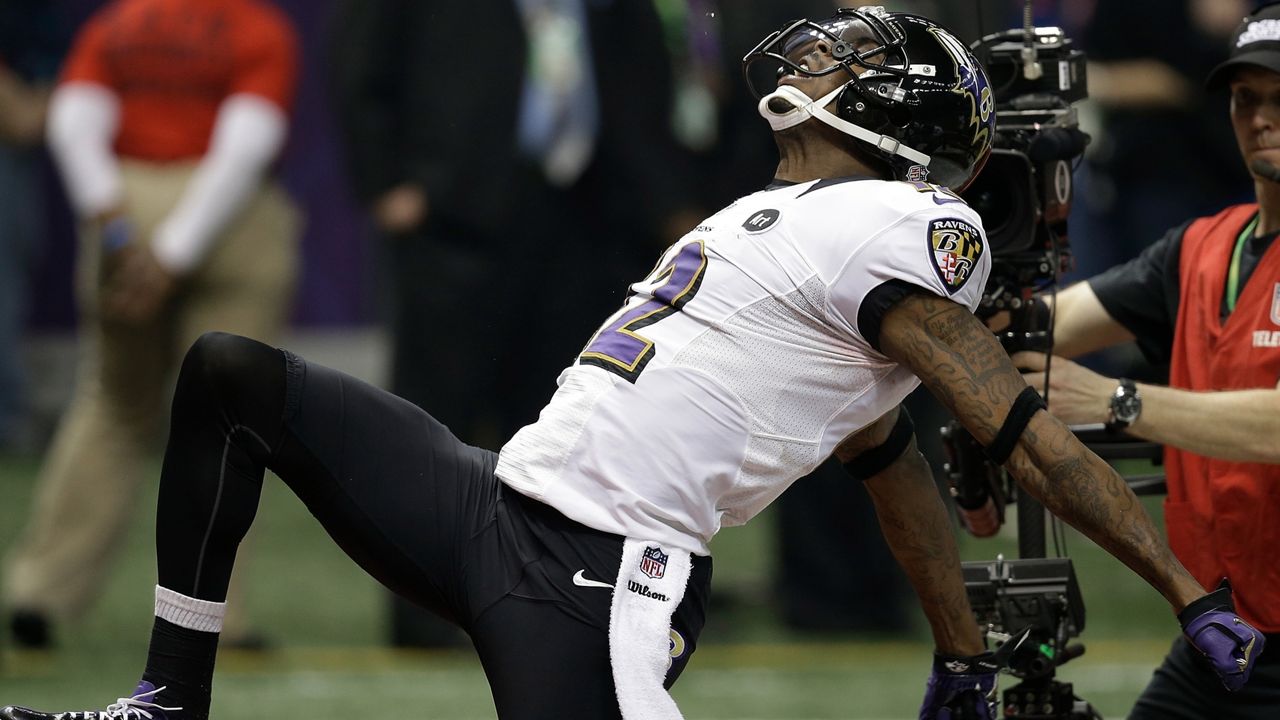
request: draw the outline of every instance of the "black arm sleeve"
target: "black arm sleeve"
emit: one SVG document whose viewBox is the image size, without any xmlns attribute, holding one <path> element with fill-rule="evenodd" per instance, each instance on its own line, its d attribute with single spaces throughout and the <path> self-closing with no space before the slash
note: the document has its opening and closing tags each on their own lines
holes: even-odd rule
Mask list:
<svg viewBox="0 0 1280 720">
<path fill-rule="evenodd" d="M 1179 261 L 1183 236 L 1191 221 L 1169 231 L 1159 240 L 1144 250 L 1139 257 L 1097 275 L 1087 281 L 1108 314 L 1133 334 L 1146 359 L 1154 365 L 1161 366 L 1169 362 L 1180 295 Z"/>
<path fill-rule="evenodd" d="M 937 293 L 902 279 L 891 279 L 875 287 L 866 296 L 859 307 L 857 322 L 859 332 L 876 351 L 880 352 L 880 334 L 883 317 L 893 305 L 908 295 L 919 293 L 933 295 Z"/>
</svg>

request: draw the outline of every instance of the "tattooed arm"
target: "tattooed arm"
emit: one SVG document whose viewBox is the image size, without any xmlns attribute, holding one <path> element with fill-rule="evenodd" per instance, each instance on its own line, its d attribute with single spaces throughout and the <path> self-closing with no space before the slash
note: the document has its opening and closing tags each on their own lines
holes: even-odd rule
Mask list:
<svg viewBox="0 0 1280 720">
<path fill-rule="evenodd" d="M 984 651 L 983 639 L 969 604 L 960 567 L 959 555 L 949 516 L 935 485 L 931 470 L 912 439 L 906 450 L 889 466 L 863 483 L 873 500 L 884 538 L 914 588 L 931 627 L 937 649 L 943 653 L 959 656 L 976 655 Z M 899 410 L 895 410 L 841 444 L 834 453 L 843 462 L 848 462 L 863 452 L 884 442 L 897 419 Z"/>
<path fill-rule="evenodd" d="M 1173 555 L 1132 491 L 1116 472 L 1076 439 L 1069 429 L 1044 411 L 1035 412 L 1005 466 L 1022 488 L 1144 578 L 1169 601 L 1176 613 L 1205 592 Z M 993 334 L 964 307 L 941 297 L 920 293 L 907 296 L 885 313 L 880 336 L 882 353 L 912 369 L 937 398 L 944 403 L 977 440 L 987 446 L 994 440 L 1014 401 L 1026 384 Z"/>
</svg>

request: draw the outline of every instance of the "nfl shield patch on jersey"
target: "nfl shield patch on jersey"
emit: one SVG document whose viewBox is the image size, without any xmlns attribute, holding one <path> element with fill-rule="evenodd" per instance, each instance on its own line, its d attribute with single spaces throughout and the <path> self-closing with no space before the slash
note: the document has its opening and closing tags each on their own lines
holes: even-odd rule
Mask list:
<svg viewBox="0 0 1280 720">
<path fill-rule="evenodd" d="M 984 249 L 984 241 L 979 231 L 971 224 L 956 217 L 930 220 L 928 234 L 929 248 L 933 261 L 933 267 L 949 293 L 953 294 L 962 288 L 972 274 Z"/>
</svg>

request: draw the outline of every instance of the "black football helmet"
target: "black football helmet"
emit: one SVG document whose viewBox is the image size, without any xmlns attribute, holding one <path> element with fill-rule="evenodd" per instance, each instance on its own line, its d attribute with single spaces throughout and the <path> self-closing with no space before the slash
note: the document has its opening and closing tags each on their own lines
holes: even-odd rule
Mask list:
<svg viewBox="0 0 1280 720">
<path fill-rule="evenodd" d="M 967 47 L 950 32 L 927 18 L 905 13 L 891 13 L 878 6 L 840 9 L 835 16 L 820 21 L 796 20 L 769 35 L 743 58 L 744 75 L 754 94 L 761 99 L 760 111 L 777 131 L 813 117 L 866 143 L 875 155 L 887 161 L 896 180 L 931 181 L 960 191 L 974 179 L 989 155 L 995 130 L 994 100 L 985 71 Z M 839 72 L 848 75 L 848 81 L 824 98 L 812 100 L 790 85 L 776 86 L 777 79 L 789 73 L 817 77 Z M 834 64 L 823 69 L 809 69 L 801 59 L 817 42 L 825 42 Z M 771 77 L 760 74 L 760 67 L 777 68 Z M 780 112 L 772 101 L 780 98 L 788 111 Z M 834 100 L 835 115 L 824 109 Z"/>
</svg>

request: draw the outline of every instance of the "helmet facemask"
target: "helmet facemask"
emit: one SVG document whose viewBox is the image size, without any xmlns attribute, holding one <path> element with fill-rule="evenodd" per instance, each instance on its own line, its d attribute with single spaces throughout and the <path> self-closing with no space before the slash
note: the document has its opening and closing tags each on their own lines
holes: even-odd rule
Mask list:
<svg viewBox="0 0 1280 720">
<path fill-rule="evenodd" d="M 946 31 L 922 17 L 887 13 L 879 6 L 839 10 L 836 16 L 821 21 L 797 20 L 768 36 L 743 58 L 744 75 L 754 95 L 760 99 L 758 110 L 776 132 L 815 119 L 870 146 L 867 150 L 888 163 L 896 180 L 923 181 L 933 172 L 938 181 L 958 189 L 975 175 L 973 160 L 989 151 L 994 119 L 989 112 L 977 112 L 980 101 L 969 103 L 976 112 L 958 110 L 962 97 L 989 95 L 984 72 L 962 44 Z M 822 77 L 841 72 L 847 79 L 822 98 L 812 99 L 798 87 L 777 81 L 789 74 L 805 77 Z M 814 44 L 822 43 L 827 67 L 809 67 Z M 956 132 L 963 126 L 973 128 L 966 139 Z"/>
<path fill-rule="evenodd" d="M 901 53 L 903 36 L 900 28 L 888 19 L 879 7 L 854 9 L 841 9 L 836 16 L 819 22 L 803 19 L 794 21 L 768 36 L 744 57 L 743 64 L 747 82 L 754 96 L 758 99 L 774 92 L 770 85 L 787 73 L 811 77 L 820 77 L 841 71 L 856 85 L 861 72 L 882 73 L 905 76 L 906 72 Z M 801 63 L 810 46 L 825 40 L 834 63 L 826 68 L 816 69 L 806 67 Z M 752 66 L 761 62 L 777 70 L 772 78 L 761 78 Z"/>
</svg>

